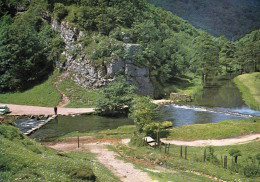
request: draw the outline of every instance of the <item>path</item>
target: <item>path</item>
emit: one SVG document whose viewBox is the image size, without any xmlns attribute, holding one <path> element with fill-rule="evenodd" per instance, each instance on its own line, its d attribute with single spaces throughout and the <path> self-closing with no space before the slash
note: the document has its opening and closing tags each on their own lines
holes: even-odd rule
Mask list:
<svg viewBox="0 0 260 182">
<path fill-rule="evenodd" d="M 63 73 L 57 77 L 55 82 L 54 83 L 55 86 L 58 91 L 61 95 L 62 97 L 60 102 L 57 107 L 65 107 L 68 103 L 69 105 L 70 101 L 68 97 L 62 92 L 58 86 L 69 74 L 69 72 L 65 72 Z"/>
<path fill-rule="evenodd" d="M 253 141 L 260 141 L 260 134 L 249 134 L 251 135 L 246 135 L 233 138 L 219 139 L 200 140 L 190 141 L 172 140 L 161 139 L 162 142 L 176 145 L 191 146 L 220 146 L 233 145 L 244 144 Z"/>
<path fill-rule="evenodd" d="M 9 108 L 11 112 L 11 113 L 7 115 L 54 115 L 54 109 L 53 107 L 49 107 L 31 106 L 22 105 L 6 104 L 0 103 L 0 105 L 7 105 Z M 90 113 L 94 112 L 94 108 L 58 108 L 58 115 L 72 115 L 79 114 Z"/>
<path fill-rule="evenodd" d="M 82 138 L 81 136 L 80 141 L 80 148 L 77 148 L 77 142 L 74 141 L 70 142 L 61 143 L 57 143 L 53 145 L 48 144 L 46 145 L 57 150 L 68 151 L 83 151 L 88 150 L 92 153 L 98 154 L 97 155 L 97 160 L 110 170 L 114 175 L 118 177 L 121 181 L 126 182 L 152 182 L 157 180 L 152 180 L 148 175 L 147 173 L 135 168 L 133 164 L 128 162 L 125 162 L 116 158 L 120 155 L 112 151 L 109 151 L 106 147 L 106 145 L 109 145 L 119 143 L 119 141 L 108 141 L 110 142 L 102 141 L 98 141 L 94 142 L 90 140 L 88 140 L 88 137 Z"/>
</svg>

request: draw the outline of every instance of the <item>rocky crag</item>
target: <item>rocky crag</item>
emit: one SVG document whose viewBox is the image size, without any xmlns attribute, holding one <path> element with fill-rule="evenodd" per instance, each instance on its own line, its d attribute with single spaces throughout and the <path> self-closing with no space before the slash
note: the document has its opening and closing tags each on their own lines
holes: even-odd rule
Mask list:
<svg viewBox="0 0 260 182">
<path fill-rule="evenodd" d="M 95 64 L 89 59 L 87 54 L 81 53 L 84 48 L 82 44 L 78 43 L 81 38 L 84 37 L 84 32 L 80 31 L 76 27 L 72 27 L 68 21 L 63 21 L 60 23 L 53 19 L 52 24 L 52 28 L 58 32 L 59 32 L 65 44 L 65 50 L 63 53 L 67 61 L 63 64 L 58 64 L 58 66 L 70 72 L 74 81 L 79 85 L 85 88 L 98 88 L 105 85 L 110 82 L 113 81 L 117 72 L 123 73 L 126 77 L 127 81 L 137 87 L 137 94 L 144 95 L 148 95 L 154 98 L 154 87 L 151 81 L 150 76 L 150 72 L 148 68 L 140 66 L 135 64 L 135 60 L 129 59 L 126 60 L 120 57 L 100 66 Z M 131 44 L 127 36 L 122 44 L 122 48 L 129 54 L 132 55 L 142 48 L 139 44 Z"/>
</svg>

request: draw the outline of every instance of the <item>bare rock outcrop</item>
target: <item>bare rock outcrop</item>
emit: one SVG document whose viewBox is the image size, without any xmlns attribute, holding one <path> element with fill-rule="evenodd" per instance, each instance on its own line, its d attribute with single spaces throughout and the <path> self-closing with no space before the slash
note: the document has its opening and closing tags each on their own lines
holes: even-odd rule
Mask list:
<svg viewBox="0 0 260 182">
<path fill-rule="evenodd" d="M 66 57 L 66 63 L 63 65 L 59 64 L 65 68 L 63 69 L 69 70 L 73 75 L 72 79 L 79 85 L 85 88 L 96 88 L 104 86 L 110 82 L 114 80 L 116 73 L 120 71 L 122 73 L 126 76 L 127 81 L 137 87 L 137 93 L 141 95 L 148 95 L 152 97 L 154 96 L 154 88 L 150 78 L 150 72 L 148 68 L 142 66 L 136 65 L 134 60 L 130 59 L 125 60 L 119 57 L 115 59 L 108 61 L 104 64 L 100 65 L 95 64 L 89 59 L 87 54 L 83 53 L 78 53 L 83 49 L 81 44 L 76 42 L 84 35 L 84 32 L 80 31 L 75 27 L 71 27 L 69 21 L 64 21 L 60 23 L 54 20 L 52 22 L 52 28 L 59 32 L 65 44 L 65 50 L 62 54 Z M 140 44 L 132 44 L 128 39 L 127 43 L 122 43 L 122 47 L 125 53 L 129 56 L 133 55 L 142 48 Z M 75 52 L 77 49 L 77 53 L 72 53 Z"/>
</svg>

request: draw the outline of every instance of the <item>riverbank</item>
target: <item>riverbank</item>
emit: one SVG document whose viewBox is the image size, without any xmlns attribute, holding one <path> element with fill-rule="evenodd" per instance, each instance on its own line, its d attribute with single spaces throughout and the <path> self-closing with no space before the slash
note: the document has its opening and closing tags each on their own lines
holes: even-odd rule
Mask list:
<svg viewBox="0 0 260 182">
<path fill-rule="evenodd" d="M 257 73 L 246 74 L 240 75 L 235 78 L 234 81 L 242 93 L 242 96 L 247 105 L 251 108 L 254 109 L 260 110 L 260 72 L 255 72 Z"/>
<path fill-rule="evenodd" d="M 6 104 L 0 103 L 0 105 L 7 105 L 12 113 L 7 114 L 10 115 L 18 115 L 16 116 L 23 115 L 54 115 L 54 108 L 52 107 L 48 107 L 32 106 L 22 105 Z M 92 113 L 94 112 L 94 108 L 58 108 L 57 114 L 60 115 L 68 115 L 85 114 Z"/>
</svg>

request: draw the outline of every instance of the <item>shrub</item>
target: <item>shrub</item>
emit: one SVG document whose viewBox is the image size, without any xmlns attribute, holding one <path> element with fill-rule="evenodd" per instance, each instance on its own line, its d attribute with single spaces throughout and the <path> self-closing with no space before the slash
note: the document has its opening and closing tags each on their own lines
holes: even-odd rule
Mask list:
<svg viewBox="0 0 260 182">
<path fill-rule="evenodd" d="M 133 102 L 133 104 L 131 108 L 130 109 L 130 116 L 134 121 L 138 132 L 142 133 L 143 131 L 147 132 L 147 128 L 151 128 L 152 131 L 155 127 L 156 126 L 152 124 L 151 123 L 153 122 L 155 117 L 157 114 L 156 108 L 157 106 L 153 103 L 151 102 L 151 98 L 149 97 L 137 97 Z M 148 126 L 150 123 L 150 127 Z"/>
<path fill-rule="evenodd" d="M 65 6 L 61 3 L 56 3 L 54 6 L 54 15 L 57 20 L 58 22 L 59 20 L 59 22 L 63 19 L 68 15 L 68 11 Z"/>
</svg>

